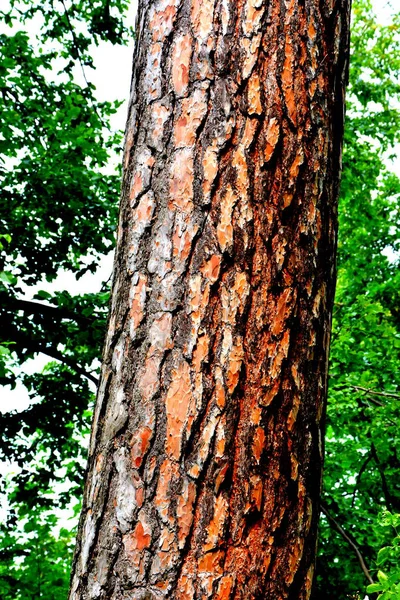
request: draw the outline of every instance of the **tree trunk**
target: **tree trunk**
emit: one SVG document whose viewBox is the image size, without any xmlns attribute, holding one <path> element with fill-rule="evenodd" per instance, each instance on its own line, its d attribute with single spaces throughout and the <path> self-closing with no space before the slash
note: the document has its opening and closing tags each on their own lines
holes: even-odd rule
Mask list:
<svg viewBox="0 0 400 600">
<path fill-rule="evenodd" d="M 71 600 L 208 599 L 308 599 L 314 570 L 323 448 L 322 444 L 329 338 L 335 276 L 336 220 L 348 48 L 349 0 L 140 0 L 132 91 L 126 135 L 123 188 L 110 318 L 90 446 L 89 467 L 72 581 Z"/>
</svg>

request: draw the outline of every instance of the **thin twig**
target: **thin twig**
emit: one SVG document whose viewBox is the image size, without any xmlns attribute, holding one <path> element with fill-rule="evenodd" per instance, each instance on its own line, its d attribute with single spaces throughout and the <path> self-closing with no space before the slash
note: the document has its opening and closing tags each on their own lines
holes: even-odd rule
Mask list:
<svg viewBox="0 0 400 600">
<path fill-rule="evenodd" d="M 90 88 L 91 85 L 86 76 L 83 62 L 81 56 L 79 48 L 78 40 L 76 36 L 74 28 L 70 19 L 68 10 L 64 1 L 65 0 L 60 0 L 63 6 L 68 25 L 72 36 L 73 43 L 83 76 L 85 82 L 87 87 Z M 96 107 L 91 101 L 92 106 L 100 121 L 103 127 L 110 131 L 111 130 L 104 122 Z"/>
<path fill-rule="evenodd" d="M 338 522 L 329 512 L 326 507 L 322 503 L 321 510 L 333 525 L 337 531 L 346 541 L 353 549 L 356 554 L 360 564 L 362 570 L 369 582 L 369 583 L 373 584 L 374 582 L 367 567 L 359 548 L 355 542 L 352 538 L 342 527 Z"/>
<path fill-rule="evenodd" d="M 40 314 L 44 316 L 46 315 L 52 318 L 59 319 L 65 319 L 72 320 L 78 323 L 81 322 L 87 325 L 95 320 L 95 316 L 88 317 L 61 307 L 44 304 L 38 302 L 30 301 L 18 298 L 5 293 L 4 294 L 0 292 L 0 310 L 3 309 L 11 311 L 22 311 L 28 314 Z"/>
<path fill-rule="evenodd" d="M 90 88 L 90 85 L 87 79 L 83 63 L 81 58 L 78 41 L 72 23 L 70 19 L 68 10 L 65 4 L 64 0 L 60 0 L 63 6 L 65 14 L 71 34 L 72 35 L 73 43 L 81 69 L 86 85 Z"/>
<path fill-rule="evenodd" d="M 371 446 L 371 452 L 381 478 L 382 485 L 382 489 L 385 499 L 388 510 L 391 511 L 394 509 L 394 499 L 390 493 L 388 483 L 386 477 L 384 468 L 379 458 L 375 444 L 372 441 Z"/>
<path fill-rule="evenodd" d="M 40 342 L 25 335 L 15 327 L 5 332 L 7 340 L 8 341 L 14 342 L 29 351 L 35 353 L 41 353 L 55 359 L 69 367 L 78 374 L 83 376 L 94 383 L 97 386 L 99 382 L 98 378 L 89 373 L 81 366 L 72 359 L 65 355 L 54 347 L 45 345 L 46 344 Z"/>
<path fill-rule="evenodd" d="M 98 378 L 94 377 L 91 373 L 89 373 L 83 368 L 72 360 L 67 357 L 57 350 L 38 344 L 36 347 L 36 352 L 42 353 L 50 357 L 55 359 L 64 364 L 72 369 L 78 374 L 83 376 L 94 383 L 97 386 L 99 382 Z"/>
<path fill-rule="evenodd" d="M 391 393 L 387 392 L 383 392 L 377 391 L 369 388 L 365 388 L 360 386 L 349 385 L 351 386 L 348 386 L 356 390 L 364 392 L 364 393 L 376 396 L 385 397 L 396 399 L 400 400 L 400 394 Z"/>
<path fill-rule="evenodd" d="M 361 478 L 361 477 L 369 463 L 372 459 L 372 452 L 370 451 L 367 455 L 367 456 L 361 467 L 359 472 L 357 476 L 356 482 L 353 493 L 352 502 L 352 508 L 354 507 L 356 494 Z"/>
</svg>

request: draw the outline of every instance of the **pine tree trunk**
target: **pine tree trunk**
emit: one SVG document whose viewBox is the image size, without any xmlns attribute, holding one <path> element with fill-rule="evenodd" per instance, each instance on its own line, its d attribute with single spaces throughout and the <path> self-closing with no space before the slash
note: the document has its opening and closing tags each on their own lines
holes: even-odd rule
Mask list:
<svg viewBox="0 0 400 600">
<path fill-rule="evenodd" d="M 348 42 L 350 0 L 140 0 L 132 91 L 126 135 L 123 188 L 110 318 L 90 447 L 89 466 L 72 581 L 71 600 L 218 599 L 306 599 L 310 595 L 315 557 L 322 460 L 328 348 L 335 276 L 336 221 Z"/>
</svg>

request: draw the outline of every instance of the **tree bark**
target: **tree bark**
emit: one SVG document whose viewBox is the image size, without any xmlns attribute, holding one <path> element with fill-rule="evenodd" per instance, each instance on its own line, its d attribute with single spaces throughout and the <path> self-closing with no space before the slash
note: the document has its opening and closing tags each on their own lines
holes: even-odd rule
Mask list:
<svg viewBox="0 0 400 600">
<path fill-rule="evenodd" d="M 335 277 L 336 222 L 348 49 L 350 0 L 140 0 L 131 98 L 126 135 L 123 188 L 110 317 L 89 453 L 89 466 L 69 599 L 145 600 L 150 598 L 199 599 L 304 599 L 310 596 L 315 558 L 322 460 L 328 348 Z"/>
</svg>

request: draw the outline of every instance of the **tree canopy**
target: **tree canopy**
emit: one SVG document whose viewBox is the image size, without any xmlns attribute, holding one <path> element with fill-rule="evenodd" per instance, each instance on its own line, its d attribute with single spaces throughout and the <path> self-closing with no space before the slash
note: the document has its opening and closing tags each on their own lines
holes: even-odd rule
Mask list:
<svg viewBox="0 0 400 600">
<path fill-rule="evenodd" d="M 11 504 L 6 523 L 1 528 L 0 593 L 7 600 L 39 596 L 47 600 L 66 597 L 72 535 L 57 526 L 51 512 L 79 501 L 83 480 L 85 445 L 93 396 L 89 381 L 96 381 L 108 301 L 107 282 L 98 294 L 75 294 L 69 289 L 53 293 L 47 284 L 68 270 L 80 278 L 88 271 L 95 272 L 102 256 L 113 248 L 121 173 L 106 168 L 112 154 L 120 151 L 121 133 L 110 131 L 110 118 L 119 103 L 99 102 L 90 80 L 91 48 L 104 40 L 112 44 L 126 44 L 133 34 L 123 22 L 129 0 L 82 0 L 78 2 L 14 0 L 3 10 L 0 49 L 1 258 L 0 273 L 0 384 L 14 386 L 20 379 L 29 391 L 33 403 L 23 411 L 6 410 L 0 418 L 3 435 L 0 444 L 1 459 L 14 462 L 17 476 L 7 476 L 2 489 Z M 400 181 L 391 164 L 400 139 L 400 13 L 380 24 L 369 0 L 355 0 L 353 10 L 352 43 L 339 219 L 338 276 L 331 349 L 323 505 L 315 598 L 363 598 L 367 584 L 371 593 L 383 593 L 382 598 L 399 598 L 399 540 L 395 531 L 400 511 L 399 465 L 400 361 L 400 247 L 399 214 Z M 24 374 L 24 362 L 42 352 L 50 360 L 42 372 Z M 51 573 L 32 568 L 40 563 L 51 565 Z"/>
</svg>

